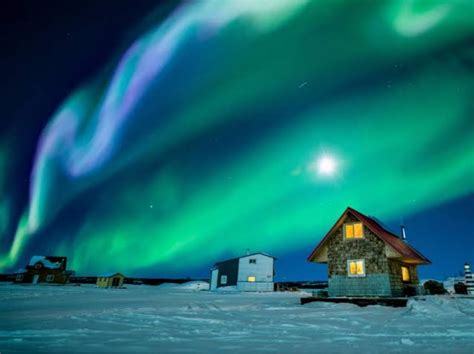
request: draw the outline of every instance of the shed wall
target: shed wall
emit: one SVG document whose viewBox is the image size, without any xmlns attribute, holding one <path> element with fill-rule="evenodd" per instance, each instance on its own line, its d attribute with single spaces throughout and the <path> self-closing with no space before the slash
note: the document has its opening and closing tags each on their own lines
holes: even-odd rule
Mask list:
<svg viewBox="0 0 474 354">
<path fill-rule="evenodd" d="M 274 291 L 274 286 L 273 282 L 274 274 L 274 258 L 261 254 L 256 254 L 254 255 L 246 256 L 239 258 L 237 289 L 241 291 Z M 248 277 L 255 277 L 255 282 L 249 282 Z M 251 260 L 255 260 L 255 263 L 251 262 Z"/>
<path fill-rule="evenodd" d="M 237 284 L 238 269 L 239 263 L 239 259 L 230 259 L 232 260 L 225 261 L 217 264 L 216 267 L 218 269 L 217 286 L 218 287 L 232 286 L 236 286 Z M 227 281 L 224 285 L 222 282 L 222 277 L 223 275 L 227 276 Z"/>
</svg>

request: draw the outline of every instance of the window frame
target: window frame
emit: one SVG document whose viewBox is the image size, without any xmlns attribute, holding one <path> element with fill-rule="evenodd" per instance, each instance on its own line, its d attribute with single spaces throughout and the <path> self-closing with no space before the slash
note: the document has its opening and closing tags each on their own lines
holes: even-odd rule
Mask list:
<svg viewBox="0 0 474 354">
<path fill-rule="evenodd" d="M 401 274 L 402 282 L 405 283 L 410 283 L 411 281 L 411 273 L 409 267 L 402 265 L 401 268 Z M 406 274 L 408 275 L 408 279 L 406 281 L 404 278 L 404 269 L 406 269 Z"/>
<path fill-rule="evenodd" d="M 247 276 L 247 282 L 255 283 L 256 281 L 256 276 Z M 252 278 L 254 280 L 249 280 Z"/>
<path fill-rule="evenodd" d="M 257 264 L 257 260 L 258 259 L 253 258 L 249 259 L 249 264 Z"/>
<path fill-rule="evenodd" d="M 351 222 L 343 223 L 343 239 L 346 240 L 350 241 L 363 239 L 365 238 L 364 225 L 362 222 L 358 221 L 353 221 L 355 222 Z M 355 234 L 355 229 L 354 225 L 356 225 L 357 224 L 361 224 L 362 228 L 362 236 L 360 237 L 356 237 Z M 353 228 L 353 236 L 349 238 L 346 234 L 346 227 L 349 226 L 350 224 Z"/>
<path fill-rule="evenodd" d="M 46 278 L 47 283 L 48 282 L 50 282 L 54 281 L 55 277 L 55 275 L 53 274 L 48 274 Z"/>
<path fill-rule="evenodd" d="M 347 273 L 348 277 L 366 277 L 366 272 L 365 259 L 348 259 L 347 262 Z M 353 261 L 354 262 L 356 263 L 356 268 L 357 270 L 357 262 L 362 262 L 363 274 L 352 274 L 350 270 L 350 265 Z"/>
<path fill-rule="evenodd" d="M 221 275 L 220 278 L 220 284 L 223 285 L 227 285 L 227 281 L 228 281 L 227 275 Z"/>
<path fill-rule="evenodd" d="M 16 277 L 16 281 L 23 281 L 24 279 L 24 274 L 17 274 Z"/>
</svg>

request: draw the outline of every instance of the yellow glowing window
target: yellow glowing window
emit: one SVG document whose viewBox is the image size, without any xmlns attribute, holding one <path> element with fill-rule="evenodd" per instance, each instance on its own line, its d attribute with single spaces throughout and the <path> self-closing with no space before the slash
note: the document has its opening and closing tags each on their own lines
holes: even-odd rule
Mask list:
<svg viewBox="0 0 474 354">
<path fill-rule="evenodd" d="M 256 277 L 254 276 L 248 276 L 248 282 L 255 282 L 256 281 Z"/>
<path fill-rule="evenodd" d="M 348 224 L 350 225 L 345 225 L 345 234 L 346 238 L 353 238 L 354 236 L 354 228 L 352 224 Z"/>
<path fill-rule="evenodd" d="M 348 263 L 348 275 L 351 276 L 365 276 L 365 267 L 364 260 L 349 260 Z"/>
<path fill-rule="evenodd" d="M 402 274 L 402 279 L 405 283 L 406 282 L 410 281 L 410 276 L 409 269 L 406 267 L 402 266 L 401 268 Z"/>
<path fill-rule="evenodd" d="M 355 223 L 354 225 L 353 223 L 354 229 L 354 237 L 357 238 L 362 238 L 363 236 L 363 227 L 362 223 Z"/>
<path fill-rule="evenodd" d="M 363 238 L 363 227 L 362 223 L 353 223 L 351 224 L 345 224 L 344 227 L 345 237 L 348 239 L 359 238 Z"/>
</svg>

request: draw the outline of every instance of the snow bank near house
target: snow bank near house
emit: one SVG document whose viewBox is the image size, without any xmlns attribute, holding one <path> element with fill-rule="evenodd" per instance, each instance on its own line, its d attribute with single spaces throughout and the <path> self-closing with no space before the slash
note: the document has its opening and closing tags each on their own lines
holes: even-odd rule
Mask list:
<svg viewBox="0 0 474 354">
<path fill-rule="evenodd" d="M 454 286 L 456 283 L 460 282 L 464 283 L 465 278 L 463 277 L 448 277 L 447 279 L 442 282 L 445 289 L 450 293 L 455 293 Z"/>
<path fill-rule="evenodd" d="M 204 281 L 189 281 L 191 282 L 180 283 L 182 284 L 174 283 L 164 283 L 158 286 L 158 288 L 163 289 L 169 289 L 190 290 L 209 290 L 209 283 Z"/>
<path fill-rule="evenodd" d="M 159 285 L 158 284 L 157 288 L 164 289 L 170 289 L 175 288 L 180 284 L 174 283 L 163 283 Z"/>
<path fill-rule="evenodd" d="M 418 299 L 411 299 L 408 301 L 407 308 L 410 313 L 414 315 L 428 315 L 432 317 L 437 316 L 457 316 L 464 313 L 460 310 L 465 306 L 470 306 L 474 305 L 474 301 L 470 301 L 465 299 L 446 296 L 428 296 Z M 471 303 L 466 303 L 467 300 Z"/>
<path fill-rule="evenodd" d="M 220 292 L 238 292 L 237 287 L 235 286 L 227 286 L 223 287 L 219 287 L 215 289 L 215 291 Z"/>
<path fill-rule="evenodd" d="M 191 281 L 189 282 L 188 282 L 181 284 L 180 284 L 176 287 L 183 290 L 209 290 L 209 283 L 204 281 Z"/>
</svg>

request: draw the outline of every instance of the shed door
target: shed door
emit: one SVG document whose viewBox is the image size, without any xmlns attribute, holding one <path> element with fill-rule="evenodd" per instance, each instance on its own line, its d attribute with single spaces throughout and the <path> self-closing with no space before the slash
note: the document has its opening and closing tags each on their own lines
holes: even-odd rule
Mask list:
<svg viewBox="0 0 474 354">
<path fill-rule="evenodd" d="M 218 274 L 218 269 L 213 269 L 211 275 L 211 283 L 210 290 L 215 290 L 217 288 Z"/>
<path fill-rule="evenodd" d="M 39 280 L 39 275 L 37 274 L 35 275 L 34 275 L 32 283 L 35 284 L 37 284 Z"/>
<path fill-rule="evenodd" d="M 112 286 L 113 287 L 118 287 L 120 282 L 120 278 L 116 277 L 114 279 L 113 277 Z"/>
</svg>

